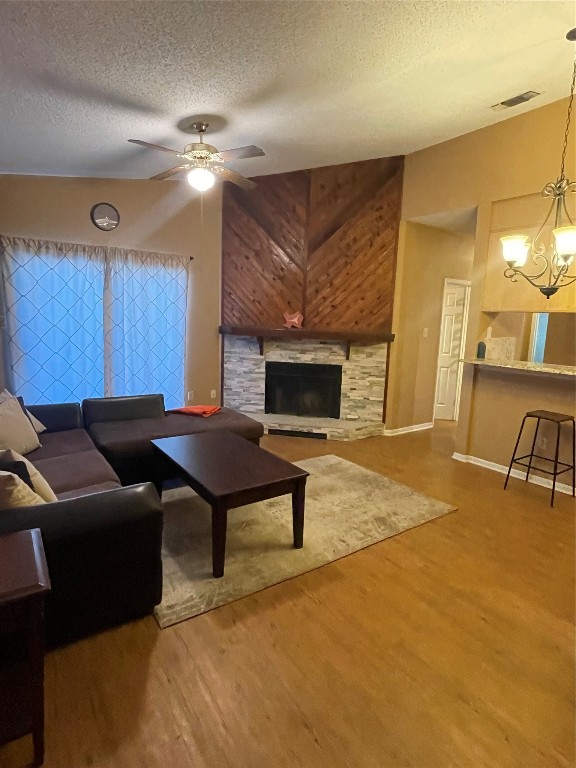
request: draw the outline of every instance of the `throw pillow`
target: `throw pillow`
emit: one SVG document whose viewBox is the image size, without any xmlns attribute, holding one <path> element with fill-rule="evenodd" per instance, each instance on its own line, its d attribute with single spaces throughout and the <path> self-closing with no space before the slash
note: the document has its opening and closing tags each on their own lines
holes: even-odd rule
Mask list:
<svg viewBox="0 0 576 768">
<path fill-rule="evenodd" d="M 5 461 L 24 462 L 28 471 L 32 485 L 32 489 L 46 502 L 50 502 L 58 500 L 56 495 L 45 478 L 34 465 L 33 463 L 13 450 L 0 451 L 0 462 Z"/>
<path fill-rule="evenodd" d="M 0 457 L 0 471 L 9 472 L 16 475 L 28 485 L 33 490 L 34 490 L 28 469 L 24 461 L 18 461 L 10 460 L 4 457 Z"/>
<path fill-rule="evenodd" d="M 46 431 L 46 427 L 32 414 L 28 410 L 24 408 L 26 414 L 30 420 L 35 430 L 38 434 Z M 5 389 L 0 392 L 0 403 L 4 402 L 5 400 L 16 397 L 6 389 Z"/>
<path fill-rule="evenodd" d="M 25 454 L 41 446 L 37 434 L 16 399 L 12 398 L 0 403 L 0 449 L 11 449 L 16 451 L 21 454 Z"/>
<path fill-rule="evenodd" d="M 0 471 L 0 509 L 10 509 L 19 507 L 40 505 L 46 503 L 42 498 L 27 486 L 25 482 L 16 475 L 9 472 Z"/>
</svg>

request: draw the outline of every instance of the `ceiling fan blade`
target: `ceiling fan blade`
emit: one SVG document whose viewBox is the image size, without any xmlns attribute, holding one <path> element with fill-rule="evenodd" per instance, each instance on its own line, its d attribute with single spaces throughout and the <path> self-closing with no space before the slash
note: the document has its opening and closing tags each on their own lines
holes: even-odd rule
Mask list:
<svg viewBox="0 0 576 768">
<path fill-rule="evenodd" d="M 155 149 L 174 154 L 178 155 L 181 153 L 176 150 L 164 147 L 154 144 L 143 141 L 142 140 L 128 139 L 129 142 L 143 146 L 149 148 Z"/>
<path fill-rule="evenodd" d="M 224 168 L 220 168 L 218 171 L 218 177 L 220 177 L 224 180 L 228 180 L 241 187 L 247 190 L 252 190 L 257 186 L 256 183 L 228 169 Z"/>
<path fill-rule="evenodd" d="M 150 178 L 150 180 L 162 180 L 174 175 L 181 171 L 185 170 L 183 166 L 178 166 L 158 174 Z"/>
<path fill-rule="evenodd" d="M 239 159 L 261 156 L 265 155 L 264 151 L 260 148 L 253 145 L 221 151 L 217 153 L 221 159 L 225 162 L 232 160 Z"/>
</svg>

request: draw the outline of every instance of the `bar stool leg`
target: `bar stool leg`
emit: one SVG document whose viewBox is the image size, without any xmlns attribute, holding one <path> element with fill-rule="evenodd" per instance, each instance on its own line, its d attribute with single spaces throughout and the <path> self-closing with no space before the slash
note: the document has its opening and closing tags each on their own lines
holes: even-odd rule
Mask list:
<svg viewBox="0 0 576 768">
<path fill-rule="evenodd" d="M 557 473 L 558 461 L 559 452 L 560 432 L 560 423 L 557 423 L 557 435 L 555 455 L 554 462 L 554 471 L 552 489 L 551 502 L 550 506 L 553 507 L 554 503 L 555 489 Z"/>
<path fill-rule="evenodd" d="M 576 496 L 576 437 L 576 422 L 572 418 L 572 496 Z"/>
<path fill-rule="evenodd" d="M 517 439 L 512 456 L 512 458 L 508 470 L 504 486 L 504 491 L 507 487 L 507 486 L 514 461 L 515 460 L 518 447 L 520 441 L 527 416 L 524 416 L 518 435 Z"/>
<path fill-rule="evenodd" d="M 534 435 L 528 464 L 525 481 L 528 481 L 534 455 L 534 451 L 536 443 L 540 422 L 540 418 L 538 418 Z"/>
</svg>

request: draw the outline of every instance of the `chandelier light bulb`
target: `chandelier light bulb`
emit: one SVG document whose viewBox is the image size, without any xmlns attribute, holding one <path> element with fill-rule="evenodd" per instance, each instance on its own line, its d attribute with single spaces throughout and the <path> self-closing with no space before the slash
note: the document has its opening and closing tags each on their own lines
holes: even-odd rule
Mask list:
<svg viewBox="0 0 576 768">
<path fill-rule="evenodd" d="M 502 252 L 504 260 L 511 266 L 516 267 L 524 266 L 527 260 L 529 247 L 528 236 L 520 235 L 513 235 L 499 238 L 502 244 Z"/>
<path fill-rule="evenodd" d="M 191 187 L 192 187 L 198 191 L 203 192 L 212 188 L 215 182 L 215 177 L 213 173 L 206 168 L 194 168 L 187 176 L 187 180 Z"/>
<path fill-rule="evenodd" d="M 557 256 L 559 266 L 562 268 L 563 267 L 569 268 L 571 266 L 573 259 L 573 255 L 566 255 L 562 256 Z"/>
<path fill-rule="evenodd" d="M 576 226 L 564 226 L 553 230 L 553 234 L 555 239 L 555 249 L 557 256 L 562 258 L 565 263 L 568 263 L 576 253 Z"/>
</svg>

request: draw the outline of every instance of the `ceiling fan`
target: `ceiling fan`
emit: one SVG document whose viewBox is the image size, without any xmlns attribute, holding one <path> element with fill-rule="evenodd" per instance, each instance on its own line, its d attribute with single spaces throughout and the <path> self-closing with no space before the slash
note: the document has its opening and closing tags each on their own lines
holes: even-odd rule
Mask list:
<svg viewBox="0 0 576 768">
<path fill-rule="evenodd" d="M 188 172 L 187 180 L 190 185 L 199 191 L 205 191 L 211 188 L 217 178 L 230 181 L 245 189 L 252 189 L 256 186 L 254 182 L 224 167 L 223 163 L 233 160 L 262 156 L 266 153 L 260 148 L 253 145 L 227 150 L 219 151 L 213 146 L 202 141 L 209 124 L 205 122 L 194 122 L 190 127 L 200 135 L 198 142 L 186 145 L 182 152 L 136 139 L 129 139 L 128 141 L 145 147 L 159 150 L 173 154 L 184 160 L 181 164 L 150 178 L 156 180 L 163 180 L 184 171 Z"/>
</svg>

